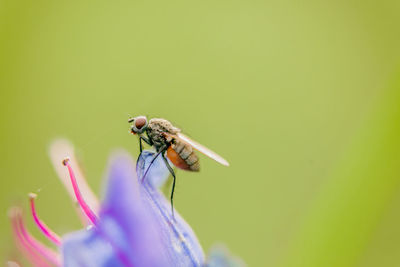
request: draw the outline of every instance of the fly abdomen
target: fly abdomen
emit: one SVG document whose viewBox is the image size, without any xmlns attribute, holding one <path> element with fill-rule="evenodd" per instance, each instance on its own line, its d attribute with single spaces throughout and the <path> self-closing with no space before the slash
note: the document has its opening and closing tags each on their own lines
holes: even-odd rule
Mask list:
<svg viewBox="0 0 400 267">
<path fill-rule="evenodd" d="M 193 150 L 191 146 L 190 145 L 184 144 L 183 149 L 179 152 L 178 152 L 182 159 L 184 159 L 186 161 L 193 152 Z M 182 143 L 184 142 L 179 142 Z"/>
<path fill-rule="evenodd" d="M 199 159 L 193 148 L 188 144 L 179 140 L 175 139 L 170 148 L 167 152 L 168 157 L 172 162 L 174 165 L 182 169 L 193 171 L 199 171 Z"/>
<path fill-rule="evenodd" d="M 182 152 L 185 146 L 185 143 L 183 142 L 177 142 L 175 141 L 173 145 L 175 147 L 173 147 L 175 151 L 179 154 Z"/>
</svg>

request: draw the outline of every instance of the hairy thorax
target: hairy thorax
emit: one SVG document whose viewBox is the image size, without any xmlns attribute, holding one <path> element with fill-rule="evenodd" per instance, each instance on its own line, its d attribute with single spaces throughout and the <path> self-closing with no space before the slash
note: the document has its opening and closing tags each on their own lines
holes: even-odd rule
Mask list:
<svg viewBox="0 0 400 267">
<path fill-rule="evenodd" d="M 157 150 L 162 146 L 167 144 L 167 142 L 163 134 L 164 133 L 168 133 L 174 135 L 176 135 L 179 131 L 180 133 L 180 129 L 175 127 L 168 121 L 164 119 L 158 118 L 152 118 L 154 119 L 150 119 L 147 130 L 147 132 L 149 136 Z"/>
</svg>

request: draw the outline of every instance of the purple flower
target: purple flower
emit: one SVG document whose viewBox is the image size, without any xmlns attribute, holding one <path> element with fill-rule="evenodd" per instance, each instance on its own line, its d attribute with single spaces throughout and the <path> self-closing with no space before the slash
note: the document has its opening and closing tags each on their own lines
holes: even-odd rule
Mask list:
<svg viewBox="0 0 400 267">
<path fill-rule="evenodd" d="M 142 177 L 155 153 L 148 151 L 144 151 L 139 158 L 135 171 L 133 159 L 125 152 L 116 152 L 110 159 L 105 197 L 99 208 L 96 199 L 91 193 L 79 171 L 75 173 L 71 166 L 76 164 L 67 160 L 63 161 L 68 169 L 72 185 L 68 187 L 70 192 L 74 194 L 88 225 L 85 229 L 67 234 L 61 238 L 47 227 L 37 216 L 34 201 L 35 195 L 31 194 L 31 207 L 34 220 L 42 231 L 58 248 L 58 253 L 46 247 L 32 237 L 27 231 L 24 225 L 20 209 L 14 208 L 10 213 L 17 244 L 35 266 L 95 267 L 144 266 L 183 266 L 236 267 L 230 257 L 227 253 L 212 253 L 210 259 L 206 262 L 203 251 L 198 240 L 191 228 L 176 211 L 172 218 L 170 203 L 158 189 L 168 178 L 169 173 L 161 157 L 155 161 L 144 179 Z"/>
<path fill-rule="evenodd" d="M 113 156 L 111 162 L 106 196 L 101 208 L 98 225 L 90 230 L 85 230 L 67 235 L 64 239 L 62 248 L 65 266 L 120 266 L 202 266 L 204 262 L 204 255 L 200 245 L 192 230 L 176 212 L 175 222 L 171 215 L 171 208 L 165 198 L 154 185 L 163 182 L 168 176 L 168 171 L 161 157 L 155 161 L 142 184 L 141 175 L 154 155 L 145 150 L 140 157 L 137 168 L 139 180 L 135 174 L 131 158 L 125 154 L 118 154 Z"/>
</svg>

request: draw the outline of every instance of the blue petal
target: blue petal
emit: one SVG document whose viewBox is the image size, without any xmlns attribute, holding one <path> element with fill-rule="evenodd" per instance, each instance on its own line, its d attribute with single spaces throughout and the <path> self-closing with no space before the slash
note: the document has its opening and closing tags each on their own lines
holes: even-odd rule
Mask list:
<svg viewBox="0 0 400 267">
<path fill-rule="evenodd" d="M 169 172 L 165 165 L 165 163 L 160 155 L 151 166 L 142 183 L 141 190 L 142 196 L 147 209 L 151 211 L 153 217 L 158 226 L 157 228 L 162 230 L 162 243 L 165 245 L 167 254 L 170 261 L 174 262 L 175 266 L 182 266 L 186 267 L 193 266 L 202 266 L 204 263 L 204 254 L 200 244 L 196 236 L 191 228 L 178 213 L 175 209 L 175 221 L 172 215 L 170 203 L 158 189 L 156 186 L 163 184 L 169 175 Z M 148 167 L 155 154 L 149 151 L 143 151 L 139 159 L 137 166 L 138 179 L 142 181 L 143 174 Z"/>
<path fill-rule="evenodd" d="M 157 188 L 163 185 L 166 181 L 170 174 L 161 155 L 157 157 L 149 170 L 148 168 L 152 159 L 154 158 L 155 154 L 153 151 L 144 150 L 139 157 L 136 167 L 137 175 L 141 180 L 151 184 L 152 187 Z M 143 176 L 146 171 L 147 171 L 146 177 L 142 180 Z"/>
<path fill-rule="evenodd" d="M 92 267 L 147 266 L 162 267 L 175 266 L 179 267 L 204 266 L 204 253 L 195 235 L 190 227 L 175 210 L 175 220 L 171 214 L 171 207 L 169 202 L 160 192 L 157 187 L 166 181 L 169 174 L 162 157 L 155 160 L 145 178 L 142 179 L 143 173 L 149 166 L 155 154 L 145 150 L 140 157 L 137 167 L 138 178 L 135 174 L 130 156 L 122 154 L 113 157 L 111 164 L 105 201 L 102 204 L 100 219 L 96 228 L 81 231 L 65 236 L 62 248 L 65 267 L 72 267 L 85 266 Z"/>
<path fill-rule="evenodd" d="M 90 230 L 83 230 L 64 236 L 64 240 L 62 248 L 63 256 L 63 266 L 68 267 L 90 267 L 109 266 L 122 267 L 123 263 L 116 257 L 113 249 L 110 244 L 101 238 L 94 228 Z"/>
<path fill-rule="evenodd" d="M 229 252 L 225 247 L 221 245 L 217 245 L 212 248 L 208 257 L 207 262 L 205 266 L 208 267 L 242 267 L 246 266 L 242 260 L 236 257 L 232 256 Z"/>
<path fill-rule="evenodd" d="M 147 210 L 139 191 L 139 187 L 131 159 L 128 155 L 120 154 L 112 158 L 106 196 L 105 200 L 102 204 L 100 219 L 97 227 L 88 231 L 81 231 L 68 236 L 64 239 L 63 248 L 64 266 L 68 267 L 85 266 L 99 266 L 103 267 L 114 266 L 174 266 L 174 263 L 168 260 L 164 245 L 161 241 L 161 232 L 157 225 L 153 220 L 152 214 Z"/>
</svg>

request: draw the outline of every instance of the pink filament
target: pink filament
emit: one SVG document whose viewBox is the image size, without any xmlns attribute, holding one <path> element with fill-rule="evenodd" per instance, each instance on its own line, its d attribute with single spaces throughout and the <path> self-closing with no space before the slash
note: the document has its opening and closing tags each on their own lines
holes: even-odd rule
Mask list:
<svg viewBox="0 0 400 267">
<path fill-rule="evenodd" d="M 86 215 L 93 224 L 96 225 L 98 219 L 94 212 L 93 212 L 83 198 L 80 191 L 76 181 L 75 175 L 72 168 L 69 163 L 69 159 L 65 159 L 63 162 L 64 165 L 67 166 L 69 173 L 71 182 L 78 202 L 80 206 Z"/>
<path fill-rule="evenodd" d="M 37 214 L 35 207 L 35 201 L 36 195 L 31 193 L 30 195 L 29 193 L 30 199 L 31 213 L 36 224 L 46 237 L 56 245 L 59 246 L 61 246 L 61 238 L 55 233 L 51 230 L 49 228 L 45 223 L 41 221 Z"/>
<path fill-rule="evenodd" d="M 23 254 L 29 261 L 31 263 L 35 266 L 50 266 L 43 258 L 36 254 L 36 253 L 30 246 L 22 236 L 17 224 L 13 218 L 12 224 L 13 226 L 13 232 L 15 241 L 17 246 Z"/>
<path fill-rule="evenodd" d="M 27 231 L 23 222 L 22 217 L 19 217 L 18 219 L 20 227 L 20 232 L 21 230 L 22 235 L 25 239 L 39 254 L 43 256 L 47 259 L 54 264 L 58 266 L 61 266 L 60 259 L 59 255 L 54 251 L 46 246 L 36 239 Z"/>
<path fill-rule="evenodd" d="M 45 259 L 57 266 L 61 266 L 60 256 L 54 251 L 44 245 L 33 237 L 27 230 L 24 224 L 22 217 L 21 211 L 17 208 L 13 208 L 11 211 L 11 217 L 15 238 L 25 252 L 25 254 L 34 265 L 43 267 L 52 266 Z"/>
</svg>

